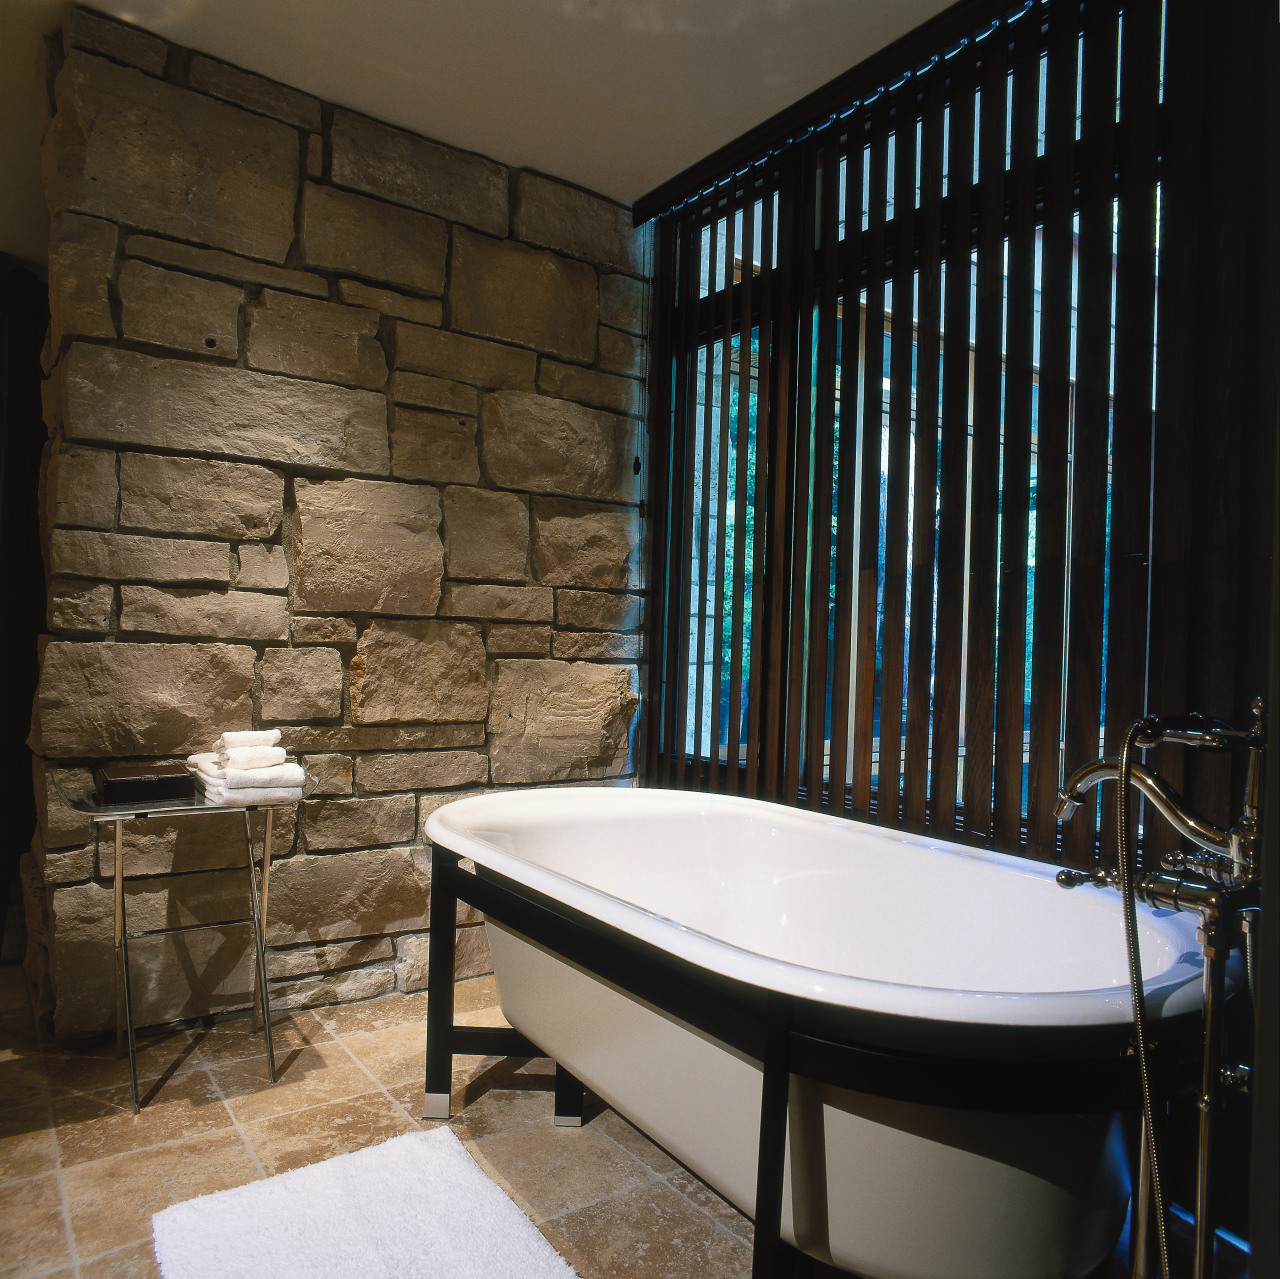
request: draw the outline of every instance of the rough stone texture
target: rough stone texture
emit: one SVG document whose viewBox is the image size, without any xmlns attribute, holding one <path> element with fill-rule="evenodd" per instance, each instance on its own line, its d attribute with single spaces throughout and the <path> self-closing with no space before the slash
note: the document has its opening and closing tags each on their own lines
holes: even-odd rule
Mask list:
<svg viewBox="0 0 1280 1279">
<path fill-rule="evenodd" d="M 268 649 L 263 655 L 261 666 L 260 714 L 264 722 L 291 722 L 341 717 L 343 676 L 341 654 L 334 648 L 310 647 L 297 649 Z"/>
<path fill-rule="evenodd" d="M 311 178 L 319 178 L 323 176 L 324 162 L 324 147 L 323 138 L 318 134 L 312 134 L 307 139 L 305 166 L 306 175 Z"/>
<path fill-rule="evenodd" d="M 45 849 L 57 849 L 82 844 L 91 839 L 94 833 L 94 823 L 65 803 L 55 783 L 55 779 L 68 794 L 74 796 L 88 794 L 94 786 L 91 770 L 80 768 L 51 769 L 39 755 L 32 755 L 34 789 L 40 838 Z"/>
<path fill-rule="evenodd" d="M 268 978 L 274 980 L 339 970 L 391 958 L 395 954 L 392 938 L 385 937 L 335 943 L 316 947 L 307 947 L 285 951 L 270 951 L 267 956 Z"/>
<path fill-rule="evenodd" d="M 633 334 L 642 335 L 646 332 L 646 321 L 649 303 L 649 288 L 643 281 L 625 275 L 611 274 L 601 274 L 599 281 L 599 312 L 601 324 L 606 324 Z"/>
<path fill-rule="evenodd" d="M 306 130 L 317 131 L 321 128 L 321 105 L 319 101 L 292 88 L 203 56 L 195 56 L 188 67 L 188 82 L 192 88 L 272 117 Z"/>
<path fill-rule="evenodd" d="M 282 546 L 257 543 L 245 543 L 238 548 L 239 569 L 234 584 L 241 589 L 272 590 L 287 590 L 289 578 L 287 561 Z"/>
<path fill-rule="evenodd" d="M 38 829 L 33 836 L 32 851 L 40 865 L 42 878 L 46 884 L 68 884 L 88 880 L 93 876 L 95 859 L 95 847 L 92 842 L 76 848 L 60 850 L 45 850 Z"/>
<path fill-rule="evenodd" d="M 639 627 L 641 619 L 641 598 L 634 595 L 617 595 L 591 591 L 561 589 L 556 592 L 556 622 L 558 626 L 576 630 L 590 630 L 620 632 L 632 631 Z"/>
<path fill-rule="evenodd" d="M 332 941 L 409 931 L 425 926 L 430 887 L 429 855 L 406 848 L 350 852 L 335 856 L 293 857 L 273 867 L 268 935 L 269 945 L 280 946 L 312 941 Z M 386 799 L 355 801 L 324 801 L 330 803 L 386 804 Z"/>
<path fill-rule="evenodd" d="M 331 132 L 333 182 L 501 236 L 508 232 L 508 186 L 506 169 L 479 156 L 459 152 L 360 115 L 336 109 Z"/>
<path fill-rule="evenodd" d="M 115 521 L 118 495 L 116 454 L 110 450 L 79 448 L 56 448 L 51 451 L 46 491 L 48 506 L 54 522 L 62 526 L 76 526 L 102 530 L 112 529 Z"/>
<path fill-rule="evenodd" d="M 281 1010 L 319 1007 L 346 1002 L 356 1002 L 374 998 L 391 993 L 395 988 L 395 974 L 391 967 L 371 967 L 304 979 L 300 981 L 283 983 L 272 988 L 271 1008 Z"/>
<path fill-rule="evenodd" d="M 635 510 L 553 499 L 535 498 L 533 504 L 533 534 L 532 557 L 537 580 L 550 585 L 622 589 L 639 585 L 639 522 Z"/>
<path fill-rule="evenodd" d="M 224 644 L 152 644 L 53 642 L 45 650 L 36 702 L 46 756 L 121 757 L 188 753 L 208 749 L 211 726 L 223 731 L 250 728 L 254 654 L 250 647 Z"/>
<path fill-rule="evenodd" d="M 632 228 L 630 209 L 534 173 L 524 172 L 518 175 L 511 230 L 517 238 L 605 266 L 636 273 L 641 271 L 641 255 L 638 233 Z"/>
<path fill-rule="evenodd" d="M 355 622 L 348 618 L 322 617 L 303 617 L 294 617 L 291 626 L 291 637 L 294 644 L 342 643 L 354 644 L 358 638 Z"/>
<path fill-rule="evenodd" d="M 626 419 L 557 399 L 515 391 L 502 391 L 484 396 L 481 411 L 481 456 L 491 481 L 504 488 L 615 501 L 630 501 L 635 492 L 633 427 Z"/>
<path fill-rule="evenodd" d="M 120 457 L 120 527 L 164 533 L 191 533 L 230 539 L 265 539 L 274 535 L 282 516 L 284 484 L 280 473 L 263 467 L 204 459 L 125 453 Z"/>
<path fill-rule="evenodd" d="M 603 326 L 599 329 L 599 364 L 603 369 L 635 378 L 644 377 L 647 345 L 641 338 Z"/>
<path fill-rule="evenodd" d="M 303 610 L 428 615 L 435 612 L 443 569 L 443 549 L 439 534 L 440 504 L 438 492 L 424 486 L 360 480 L 308 481 L 299 479 L 295 484 L 296 520 L 286 539 L 294 606 Z"/>
<path fill-rule="evenodd" d="M 59 580 L 51 584 L 48 597 L 47 624 L 52 631 L 106 632 L 110 627 L 114 590 L 109 584 L 93 584 Z"/>
<path fill-rule="evenodd" d="M 105 55 L 119 62 L 124 62 L 155 75 L 163 75 L 166 65 L 168 46 L 163 39 L 139 28 L 122 24 L 93 11 L 77 6 L 69 10 L 63 24 L 63 49 L 76 47 Z"/>
<path fill-rule="evenodd" d="M 398 405 L 394 409 L 390 435 L 392 475 L 402 479 L 427 480 L 439 483 L 475 484 L 480 479 L 475 418 L 449 413 L 408 408 Z"/>
<path fill-rule="evenodd" d="M 374 621 L 364 630 L 350 665 L 351 716 L 355 724 L 396 723 L 419 721 L 472 722 L 486 718 L 489 698 L 485 683 L 485 653 L 479 626 L 442 620 L 407 621 Z"/>
<path fill-rule="evenodd" d="M 243 291 L 234 285 L 183 274 L 131 259 L 122 266 L 116 285 L 120 300 L 122 336 L 127 339 L 198 353 L 236 358 L 238 353 L 238 323 Z"/>
<path fill-rule="evenodd" d="M 595 273 L 590 267 L 549 253 L 457 229 L 453 236 L 449 292 L 452 326 L 466 332 L 521 344 L 571 360 L 591 361 L 596 357 L 598 289 Z"/>
<path fill-rule="evenodd" d="M 163 876 L 244 867 L 244 818 L 238 811 L 223 814 L 195 817 L 153 818 L 143 821 L 130 821 L 123 824 L 122 847 L 126 876 Z M 296 834 L 296 816 L 294 808 L 282 808 L 274 811 L 272 827 L 272 860 L 286 856 L 292 851 Z M 111 827 L 99 831 L 98 876 L 108 883 L 114 879 L 114 841 Z M 256 854 L 261 852 L 265 814 L 260 811 L 249 815 Z"/>
<path fill-rule="evenodd" d="M 390 385 L 393 400 L 398 404 L 437 409 L 448 413 L 474 417 L 478 414 L 479 396 L 475 387 L 441 378 L 401 371 L 392 373 Z"/>
<path fill-rule="evenodd" d="M 425 843 L 429 843 L 425 831 L 426 818 L 447 803 L 477 795 L 492 793 L 503 788 L 488 786 L 480 789 L 462 791 L 454 790 L 424 793 L 419 796 L 419 840 Z M 458 921 L 463 923 L 470 911 L 465 911 L 459 902 Z"/>
<path fill-rule="evenodd" d="M 218 591 L 191 589 L 163 590 L 145 586 L 122 585 L 119 631 L 177 636 L 263 641 L 287 639 L 289 627 L 287 602 L 284 596 L 244 591 Z"/>
<path fill-rule="evenodd" d="M 369 388 L 383 386 L 387 377 L 386 360 L 377 339 L 378 317 L 365 309 L 332 304 L 273 290 L 264 290 L 260 302 L 246 308 L 246 359 L 249 367 Z"/>
<path fill-rule="evenodd" d="M 488 723 L 492 779 L 499 783 L 549 782 L 577 778 L 614 777 L 627 770 L 629 729 L 638 700 L 635 669 L 574 662 L 510 658 L 499 660 Z"/>
<path fill-rule="evenodd" d="M 486 639 L 486 649 L 490 656 L 548 656 L 550 652 L 550 626 L 521 624 L 494 623 L 487 628 Z"/>
<path fill-rule="evenodd" d="M 397 989 L 405 993 L 427 989 L 429 970 L 429 945 L 427 936 L 410 935 L 396 938 L 396 961 L 395 968 Z M 492 961 L 484 926 L 460 928 L 455 936 L 455 953 L 454 976 L 459 981 L 493 972 Z"/>
<path fill-rule="evenodd" d="M 356 769 L 356 782 L 362 790 L 376 792 L 440 789 L 488 783 L 488 757 L 479 751 L 441 751 L 430 752 L 378 753 L 360 757 Z"/>
<path fill-rule="evenodd" d="M 553 634 L 552 656 L 559 659 L 614 660 L 637 661 L 641 655 L 641 637 L 637 635 L 617 635 L 601 632 L 568 632 L 558 631 Z"/>
<path fill-rule="evenodd" d="M 199 452 L 359 473 L 387 474 L 389 461 L 385 398 L 371 392 L 277 377 L 238 368 L 159 358 L 107 347 L 75 344 L 59 366 L 60 415 L 70 438 Z"/>
<path fill-rule="evenodd" d="M 415 829 L 415 803 L 413 795 L 397 794 L 364 798 L 335 798 L 304 801 L 304 823 L 308 850 L 312 851 L 354 849 L 376 844 L 405 843 L 413 838 Z"/>
<path fill-rule="evenodd" d="M 444 291 L 449 234 L 446 225 L 437 218 L 360 195 L 308 182 L 303 191 L 301 233 L 303 259 L 308 266 L 344 272 L 376 281 L 406 286 L 412 290 L 437 296 Z"/>
<path fill-rule="evenodd" d="M 288 126 L 184 90 L 133 70 L 72 50 L 55 81 L 58 110 L 50 126 L 44 169 L 46 196 L 52 213 L 70 209 L 123 222 L 135 227 L 282 264 L 293 239 L 299 156 L 297 134 Z"/>
<path fill-rule="evenodd" d="M 443 503 L 445 559 L 449 577 L 510 581 L 527 581 L 530 532 L 528 500 L 519 494 L 495 493 L 471 487 L 452 486 L 444 490 Z"/>
<path fill-rule="evenodd" d="M 534 352 L 418 325 L 400 322 L 395 327 L 396 367 L 487 388 L 502 388 L 533 391 L 536 382 L 537 357 Z"/>
<path fill-rule="evenodd" d="M 227 543 L 149 537 L 93 531 L 55 529 L 50 540 L 50 569 L 53 574 L 119 580 L 136 580 L 169 583 L 227 583 L 230 577 Z"/>
<path fill-rule="evenodd" d="M 57 354 L 65 337 L 71 335 L 112 338 L 116 336 L 108 294 L 108 286 L 114 270 L 118 233 L 114 223 L 65 211 L 52 220 L 48 258 L 51 350 Z"/>
<path fill-rule="evenodd" d="M 551 622 L 553 614 L 553 592 L 547 588 L 538 586 L 480 585 L 449 582 L 445 586 L 440 611 L 443 616 L 501 620 L 510 621 Z"/>
<path fill-rule="evenodd" d="M 339 284 L 339 293 L 342 301 L 349 304 L 364 307 L 386 315 L 426 325 L 439 326 L 443 320 L 443 304 L 439 298 L 427 298 L 407 297 L 386 289 L 375 288 L 354 280 L 341 280 Z"/>
<path fill-rule="evenodd" d="M 538 389 L 546 395 L 553 396 L 613 412 L 637 416 L 642 412 L 642 385 L 634 379 L 560 363 L 544 359 L 539 369 Z"/>
<path fill-rule="evenodd" d="M 437 749 L 483 746 L 485 741 L 485 727 L 483 723 L 450 723 L 446 722 L 397 726 L 344 725 L 331 727 L 301 726 L 289 730 L 289 744 L 299 751 L 337 751 Z"/>
<path fill-rule="evenodd" d="M 318 780 L 313 796 L 338 796 L 351 794 L 353 789 L 353 760 L 351 756 L 339 753 L 307 754 L 302 761 L 304 765 Z"/>
<path fill-rule="evenodd" d="M 130 257 L 239 282 L 265 285 L 279 289 L 323 298 L 328 296 L 328 283 L 320 276 L 254 261 L 218 250 L 208 249 L 143 235 L 130 235 L 126 241 L 125 252 Z"/>
</svg>

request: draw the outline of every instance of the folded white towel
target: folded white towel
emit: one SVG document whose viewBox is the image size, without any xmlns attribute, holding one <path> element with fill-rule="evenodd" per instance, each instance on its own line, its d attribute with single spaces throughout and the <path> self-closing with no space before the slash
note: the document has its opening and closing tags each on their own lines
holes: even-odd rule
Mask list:
<svg viewBox="0 0 1280 1279">
<path fill-rule="evenodd" d="M 281 739 L 280 729 L 270 730 L 235 731 L 222 733 L 215 746 L 218 751 L 239 747 L 264 746 L 277 746 Z"/>
<path fill-rule="evenodd" d="M 227 748 L 219 751 L 218 760 L 223 767 L 241 769 L 258 769 L 276 766 L 287 762 L 287 753 L 283 748 L 275 746 L 248 746 Z"/>
<path fill-rule="evenodd" d="M 295 802 L 302 798 L 302 787 L 271 787 L 230 789 L 199 778 L 206 803 L 229 806 L 263 805 Z"/>
<path fill-rule="evenodd" d="M 192 773 L 198 773 L 205 772 L 217 779 L 225 778 L 225 771 L 219 762 L 217 752 L 201 752 L 187 757 L 186 764 L 187 770 Z"/>
<path fill-rule="evenodd" d="M 257 787 L 301 787 L 306 779 L 303 768 L 295 762 L 287 762 L 270 767 L 244 769 L 229 767 L 221 771 L 224 775 L 224 786 L 229 790 Z"/>
</svg>

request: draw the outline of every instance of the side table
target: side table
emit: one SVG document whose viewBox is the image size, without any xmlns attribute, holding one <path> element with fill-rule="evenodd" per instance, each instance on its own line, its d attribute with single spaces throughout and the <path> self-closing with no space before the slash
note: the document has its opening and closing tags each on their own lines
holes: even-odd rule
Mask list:
<svg viewBox="0 0 1280 1279">
<path fill-rule="evenodd" d="M 270 1080 L 274 1085 L 276 1078 L 264 947 L 271 853 L 272 823 L 274 809 L 294 807 L 298 800 L 240 806 L 207 803 L 202 795 L 186 799 L 126 803 L 100 804 L 92 794 L 70 795 L 53 779 L 65 803 L 97 824 L 115 823 L 114 880 L 114 931 L 117 1052 L 122 1054 L 127 1039 L 134 1114 L 140 1111 L 129 971 L 128 942 L 123 882 L 124 878 L 122 827 L 125 820 L 143 820 L 163 817 L 212 815 L 238 811 L 243 812 L 251 911 L 250 917 L 148 931 L 134 936 L 156 936 L 250 923 L 252 927 L 256 959 L 252 1021 L 262 1016 Z M 265 814 L 260 884 L 254 853 L 249 813 L 261 810 Z M 316 780 L 308 774 L 304 795 L 314 788 Z"/>
</svg>

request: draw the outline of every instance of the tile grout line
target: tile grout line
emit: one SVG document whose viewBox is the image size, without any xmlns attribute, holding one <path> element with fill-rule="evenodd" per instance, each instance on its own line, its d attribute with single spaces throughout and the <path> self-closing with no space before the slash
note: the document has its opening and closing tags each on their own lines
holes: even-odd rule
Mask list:
<svg viewBox="0 0 1280 1279">
<path fill-rule="evenodd" d="M 49 1128 L 54 1143 L 55 1163 L 54 1172 L 60 1200 L 61 1213 L 73 1278 L 80 1279 L 80 1263 L 70 1216 L 69 1199 L 64 1179 L 62 1150 L 53 1102 L 53 1096 L 45 1058 L 45 1048 L 35 1008 L 31 1005 L 29 988 L 27 996 L 44 1094 L 44 1102 Z"/>
<path fill-rule="evenodd" d="M 408 1118 L 413 1125 L 414 1130 L 423 1131 L 421 1127 L 421 1117 L 410 1114 L 407 1108 L 401 1105 L 390 1093 L 386 1085 L 372 1073 L 347 1045 L 345 1035 L 336 1036 L 335 1042 L 339 1043 L 350 1059 L 374 1084 L 376 1088 L 395 1108 Z M 356 1034 L 370 1033 L 372 1032 L 350 1032 Z M 425 1026 L 423 1032 L 425 1038 Z"/>
<path fill-rule="evenodd" d="M 209 1063 L 203 1053 L 197 1041 L 193 1046 L 203 1065 L 212 1087 L 229 1118 L 232 1126 L 240 1138 L 255 1168 L 257 1168 L 260 1179 L 265 1179 L 267 1175 L 248 1137 L 228 1102 Z"/>
</svg>

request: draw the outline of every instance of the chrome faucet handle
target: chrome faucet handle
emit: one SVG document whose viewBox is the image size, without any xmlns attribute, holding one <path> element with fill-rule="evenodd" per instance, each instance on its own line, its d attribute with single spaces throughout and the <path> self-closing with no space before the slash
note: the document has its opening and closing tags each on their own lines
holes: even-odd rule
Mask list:
<svg viewBox="0 0 1280 1279">
<path fill-rule="evenodd" d="M 1101 868 L 1095 868 L 1089 871 L 1066 869 L 1060 870 L 1056 876 L 1057 885 L 1071 890 L 1084 884 L 1091 884 L 1097 887 L 1114 887 L 1118 881 L 1115 872 Z"/>
</svg>

